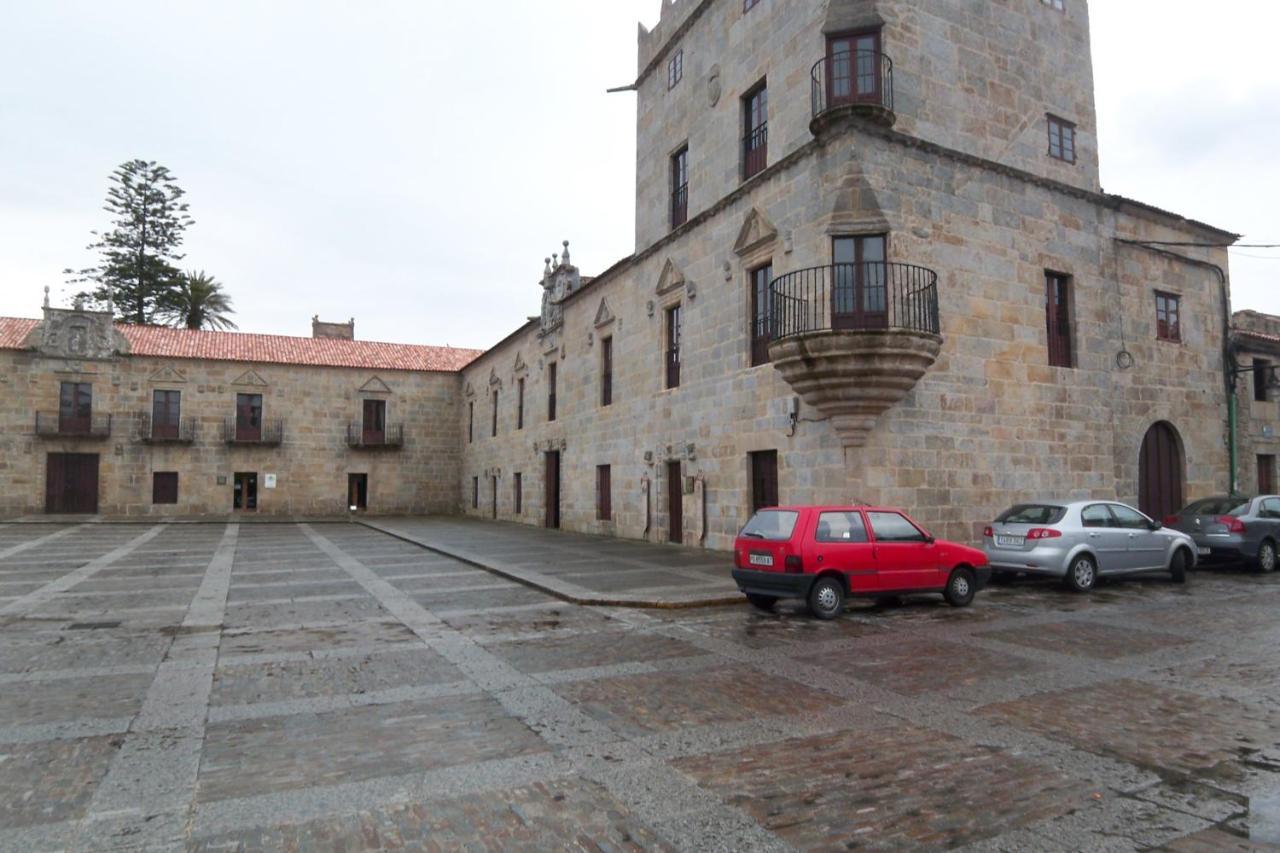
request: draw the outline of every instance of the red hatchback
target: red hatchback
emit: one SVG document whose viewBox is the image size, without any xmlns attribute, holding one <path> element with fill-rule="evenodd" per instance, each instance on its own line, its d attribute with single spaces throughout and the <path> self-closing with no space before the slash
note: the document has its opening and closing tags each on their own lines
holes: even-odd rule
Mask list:
<svg viewBox="0 0 1280 853">
<path fill-rule="evenodd" d="M 775 507 L 757 512 L 735 540 L 733 578 L 754 606 L 770 611 L 779 598 L 804 598 L 815 617 L 831 620 L 841 613 L 848 596 L 872 597 L 914 593 L 940 592 L 953 606 L 967 606 L 990 579 L 991 569 L 983 550 L 935 538 L 900 509 L 861 506 Z"/>
</svg>

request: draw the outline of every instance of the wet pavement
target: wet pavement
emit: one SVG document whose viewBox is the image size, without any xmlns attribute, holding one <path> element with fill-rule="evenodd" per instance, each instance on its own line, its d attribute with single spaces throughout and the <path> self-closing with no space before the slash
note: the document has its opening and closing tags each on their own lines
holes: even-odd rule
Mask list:
<svg viewBox="0 0 1280 853">
<path fill-rule="evenodd" d="M 1184 588 L 1159 577 L 1108 584 L 1083 597 L 1039 581 L 992 588 L 961 611 L 928 597 L 878 605 L 859 602 L 834 623 L 816 622 L 792 607 L 767 615 L 741 605 L 675 610 L 579 605 L 356 524 L 67 525 L 0 525 L 0 850 L 193 849 L 684 849 L 1267 850 L 1280 842 L 1280 575 L 1198 572 Z M 584 588 L 624 588 L 636 552 L 604 541 L 594 558 L 587 543 L 536 533 L 538 559 Z M 452 548 L 510 548 L 514 539 L 468 546 L 465 525 L 447 530 Z M 587 550 L 557 569 L 543 549 Z M 710 576 L 708 554 L 690 554 L 690 577 Z"/>
</svg>

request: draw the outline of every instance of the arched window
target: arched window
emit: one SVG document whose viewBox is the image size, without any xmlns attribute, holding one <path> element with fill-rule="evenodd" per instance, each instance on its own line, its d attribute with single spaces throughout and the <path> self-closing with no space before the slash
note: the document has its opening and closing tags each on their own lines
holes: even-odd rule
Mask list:
<svg viewBox="0 0 1280 853">
<path fill-rule="evenodd" d="M 1176 513 L 1184 504 L 1185 463 L 1180 436 L 1175 428 L 1167 422 L 1158 422 L 1149 429 L 1144 439 L 1140 453 L 1139 478 L 1139 508 L 1151 518 L 1160 519 Z"/>
</svg>

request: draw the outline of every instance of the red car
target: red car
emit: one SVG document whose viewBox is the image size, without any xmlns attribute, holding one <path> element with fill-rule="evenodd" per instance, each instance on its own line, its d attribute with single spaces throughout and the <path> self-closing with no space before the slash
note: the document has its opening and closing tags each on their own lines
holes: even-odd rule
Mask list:
<svg viewBox="0 0 1280 853">
<path fill-rule="evenodd" d="M 841 613 L 848 596 L 874 597 L 914 593 L 940 592 L 952 606 L 967 606 L 990 579 L 991 569 L 983 550 L 935 538 L 900 509 L 862 506 L 800 506 L 763 509 L 757 512 L 735 540 L 733 577 L 750 602 L 760 609 L 771 610 L 780 598 L 803 598 L 818 619 L 833 619 Z"/>
</svg>

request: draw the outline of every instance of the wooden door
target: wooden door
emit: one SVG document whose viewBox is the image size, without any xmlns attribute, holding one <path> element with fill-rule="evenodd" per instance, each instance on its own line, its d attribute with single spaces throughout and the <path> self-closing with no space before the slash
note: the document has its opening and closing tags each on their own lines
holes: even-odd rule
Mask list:
<svg viewBox="0 0 1280 853">
<path fill-rule="evenodd" d="M 558 530 L 561 522 L 560 515 L 560 454 L 557 450 L 545 453 L 545 486 L 544 490 L 545 506 L 545 527 Z"/>
<path fill-rule="evenodd" d="M 668 519 L 669 541 L 673 543 L 683 544 L 683 476 L 681 472 L 681 463 L 677 461 L 668 462 Z"/>
<path fill-rule="evenodd" d="M 1151 426 L 1144 439 L 1140 454 L 1139 483 L 1139 508 L 1151 518 L 1160 519 L 1176 514 L 1184 504 L 1184 464 L 1180 439 L 1174 427 L 1166 422 L 1161 422 Z"/>
<path fill-rule="evenodd" d="M 753 513 L 767 507 L 775 507 L 779 505 L 777 457 L 777 451 L 761 451 L 751 453 L 752 483 L 752 505 Z"/>
<path fill-rule="evenodd" d="M 98 510 L 98 478 L 99 458 L 97 454 L 51 454 L 47 458 L 46 481 L 46 512 L 52 514 L 96 514 Z"/>
<path fill-rule="evenodd" d="M 363 400 L 362 444 L 378 446 L 385 443 L 386 415 L 386 405 L 384 400 Z"/>
<path fill-rule="evenodd" d="M 881 104 L 880 40 L 879 33 L 863 33 L 865 34 L 832 36 L 828 38 L 827 73 L 827 97 L 829 106 L 858 103 Z"/>
<path fill-rule="evenodd" d="M 884 329 L 888 327 L 888 270 L 886 264 L 886 238 L 882 235 L 834 238 L 831 295 L 832 328 L 838 330 Z"/>
<path fill-rule="evenodd" d="M 257 511 L 257 472 L 238 472 L 234 474 L 233 497 L 233 509 L 245 511 Z"/>
<path fill-rule="evenodd" d="M 237 394 L 236 440 L 243 442 L 253 442 L 260 441 L 262 436 L 262 396 L 254 394 Z"/>
<path fill-rule="evenodd" d="M 179 391 L 163 390 L 155 390 L 153 394 L 152 429 L 151 439 L 175 439 L 179 438 L 180 399 L 181 395 Z"/>
<path fill-rule="evenodd" d="M 368 506 L 368 475 L 364 473 L 353 473 L 348 475 L 348 509 L 356 511 L 366 510 Z"/>
<path fill-rule="evenodd" d="M 1276 459 L 1274 455 L 1257 455 L 1258 495 L 1270 495 L 1275 493 Z"/>
</svg>

